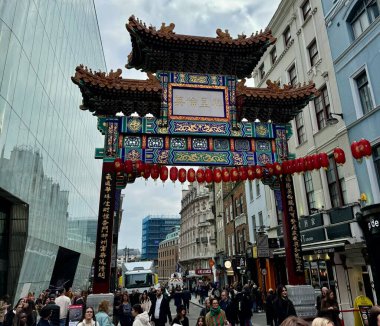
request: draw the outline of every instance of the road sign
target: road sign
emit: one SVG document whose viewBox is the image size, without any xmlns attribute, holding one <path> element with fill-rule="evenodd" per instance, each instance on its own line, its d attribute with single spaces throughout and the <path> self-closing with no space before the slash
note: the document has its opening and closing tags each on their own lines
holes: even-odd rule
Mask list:
<svg viewBox="0 0 380 326">
<path fill-rule="evenodd" d="M 261 271 L 262 275 L 265 275 L 263 276 L 267 275 L 267 271 L 266 268 L 263 268 Z"/>
</svg>

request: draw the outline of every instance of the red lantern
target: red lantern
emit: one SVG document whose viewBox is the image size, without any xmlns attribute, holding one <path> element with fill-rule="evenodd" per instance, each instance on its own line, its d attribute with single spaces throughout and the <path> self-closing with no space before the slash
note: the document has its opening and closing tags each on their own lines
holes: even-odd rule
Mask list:
<svg viewBox="0 0 380 326">
<path fill-rule="evenodd" d="M 165 182 L 168 178 L 168 168 L 165 166 L 161 166 L 160 171 L 160 178 L 162 182 Z"/>
<path fill-rule="evenodd" d="M 305 170 L 305 160 L 302 156 L 301 158 L 296 159 L 298 160 L 297 163 L 297 172 L 300 173 L 301 173 L 305 172 L 306 168 Z"/>
<path fill-rule="evenodd" d="M 228 169 L 227 168 L 223 168 L 222 171 L 222 178 L 223 182 L 229 182 L 230 180 L 230 173 Z"/>
<path fill-rule="evenodd" d="M 213 174 L 213 178 L 214 182 L 219 183 L 221 182 L 222 178 L 222 173 L 220 169 L 219 168 L 215 168 L 217 169 L 214 169 Z"/>
<path fill-rule="evenodd" d="M 160 170 L 158 165 L 157 164 L 153 164 L 151 168 L 151 177 L 155 180 L 157 180 L 160 174 Z"/>
<path fill-rule="evenodd" d="M 255 179 L 255 167 L 253 166 L 248 166 L 247 171 L 247 175 L 248 179 L 252 181 L 253 180 Z"/>
<path fill-rule="evenodd" d="M 120 158 L 116 158 L 114 162 L 114 167 L 116 172 L 120 172 L 124 170 L 124 164 L 122 159 Z"/>
<path fill-rule="evenodd" d="M 171 181 L 174 183 L 177 180 L 178 176 L 178 168 L 174 166 L 170 168 L 169 176 Z"/>
<path fill-rule="evenodd" d="M 346 161 L 345 154 L 343 150 L 341 148 L 337 147 L 338 148 L 335 148 L 333 152 L 334 154 L 334 158 L 337 164 L 340 165 L 345 163 Z"/>
<path fill-rule="evenodd" d="M 289 160 L 288 163 L 289 165 L 288 170 L 288 174 L 293 174 L 297 172 L 297 164 L 296 160 Z"/>
<path fill-rule="evenodd" d="M 239 176 L 240 180 L 244 181 L 247 180 L 248 175 L 247 174 L 247 167 L 243 166 L 239 167 Z"/>
<path fill-rule="evenodd" d="M 209 168 L 208 167 L 205 171 L 205 180 L 207 183 L 211 183 L 213 180 L 213 171 Z"/>
<path fill-rule="evenodd" d="M 237 169 L 236 168 L 232 168 L 230 172 L 231 177 L 231 181 L 233 182 L 237 182 L 239 179 L 239 174 Z"/>
<path fill-rule="evenodd" d="M 138 174 L 139 176 L 140 174 L 140 176 L 144 174 L 145 169 L 145 165 L 141 160 L 137 160 L 135 163 L 136 170 Z"/>
<path fill-rule="evenodd" d="M 284 160 L 282 163 L 282 168 L 283 174 L 290 174 L 290 162 L 288 160 Z"/>
<path fill-rule="evenodd" d="M 319 170 L 321 167 L 321 161 L 320 163 L 319 155 L 317 154 L 313 154 L 312 156 L 313 168 Z"/>
<path fill-rule="evenodd" d="M 193 168 L 190 168 L 187 173 L 187 178 L 188 182 L 193 183 L 195 180 L 195 172 Z"/>
<path fill-rule="evenodd" d="M 273 164 L 274 174 L 274 175 L 279 176 L 282 174 L 282 167 L 280 163 L 276 162 Z"/>
<path fill-rule="evenodd" d="M 314 168 L 313 160 L 313 156 L 307 156 L 305 159 L 307 163 L 305 166 L 305 170 L 310 171 L 312 171 Z"/>
<path fill-rule="evenodd" d="M 196 179 L 198 183 L 203 183 L 205 180 L 205 171 L 202 169 L 198 169 L 196 173 Z"/>
<path fill-rule="evenodd" d="M 370 143 L 367 139 L 362 139 L 359 141 L 360 147 L 360 148 L 362 155 L 368 157 L 372 155 L 372 149 Z"/>
<path fill-rule="evenodd" d="M 274 172 L 273 165 L 271 163 L 267 163 L 266 166 L 267 172 L 269 177 L 272 176 L 273 176 Z"/>
<path fill-rule="evenodd" d="M 146 163 L 144 166 L 144 169 L 143 176 L 146 180 L 147 179 L 150 177 L 151 173 L 151 169 L 150 164 Z"/>
<path fill-rule="evenodd" d="M 329 162 L 328 155 L 325 153 L 320 153 L 319 156 L 320 161 L 321 165 L 323 168 L 323 169 L 327 170 L 329 166 Z"/>
<path fill-rule="evenodd" d="M 360 147 L 359 142 L 354 141 L 351 145 L 351 149 L 352 155 L 356 160 L 360 160 L 362 157 L 362 155 Z"/>
<path fill-rule="evenodd" d="M 255 171 L 255 175 L 257 179 L 261 179 L 263 176 L 263 170 L 261 166 L 256 166 Z"/>
<path fill-rule="evenodd" d="M 126 160 L 124 164 L 125 172 L 128 176 L 131 176 L 133 172 L 133 162 L 130 160 Z"/>
<path fill-rule="evenodd" d="M 178 180 L 183 184 L 186 180 L 186 170 L 184 168 L 180 168 L 178 172 Z"/>
</svg>

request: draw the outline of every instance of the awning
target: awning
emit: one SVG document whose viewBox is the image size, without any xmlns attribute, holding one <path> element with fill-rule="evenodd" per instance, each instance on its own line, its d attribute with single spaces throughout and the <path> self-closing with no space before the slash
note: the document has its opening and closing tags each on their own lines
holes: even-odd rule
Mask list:
<svg viewBox="0 0 380 326">
<path fill-rule="evenodd" d="M 342 247 L 344 248 L 349 239 L 347 238 L 341 238 L 343 239 L 325 241 L 321 242 L 310 243 L 302 245 L 302 251 L 303 253 L 314 250 L 313 251 L 329 249 L 337 248 Z M 275 249 L 273 252 L 274 255 L 281 255 L 285 254 L 285 248 L 278 248 L 280 249 Z"/>
</svg>

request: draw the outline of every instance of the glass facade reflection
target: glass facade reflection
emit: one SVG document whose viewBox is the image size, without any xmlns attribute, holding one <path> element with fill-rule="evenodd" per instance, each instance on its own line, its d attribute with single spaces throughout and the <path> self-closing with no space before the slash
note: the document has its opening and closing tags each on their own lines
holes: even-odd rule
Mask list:
<svg viewBox="0 0 380 326">
<path fill-rule="evenodd" d="M 79 110 L 81 94 L 70 78 L 75 72 L 75 67 L 82 63 L 96 70 L 107 70 L 93 0 L 30 1 L 22 0 L 5 0 L 0 3 L 0 295 L 7 293 L 16 299 L 30 292 L 38 293 L 51 285 L 70 284 L 75 289 L 85 289 L 87 282 L 95 249 L 93 238 L 97 220 L 101 173 L 101 162 L 94 159 L 95 148 L 103 146 L 103 139 L 96 127 L 97 119 L 90 114 Z M 72 272 L 65 274 L 66 269 Z"/>
</svg>

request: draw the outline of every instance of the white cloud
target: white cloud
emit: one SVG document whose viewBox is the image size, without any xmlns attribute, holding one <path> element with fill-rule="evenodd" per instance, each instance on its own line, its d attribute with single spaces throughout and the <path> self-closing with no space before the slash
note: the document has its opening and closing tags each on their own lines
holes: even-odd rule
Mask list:
<svg viewBox="0 0 380 326">
<path fill-rule="evenodd" d="M 278 5 L 280 0 L 265 1 L 257 0 L 212 0 L 208 1 L 188 0 L 95 0 L 99 24 L 108 70 L 122 68 L 124 78 L 146 79 L 146 74 L 135 70 L 128 70 L 124 67 L 127 62 L 127 57 L 131 50 L 130 38 L 125 26 L 130 16 L 134 15 L 148 25 L 160 27 L 162 22 L 168 24 L 173 22 L 176 26 L 174 31 L 178 34 L 184 34 L 202 36 L 216 36 L 216 28 L 227 29 L 234 38 L 243 32 L 247 35 L 265 28 L 269 22 Z M 181 186 L 178 182 L 175 189 L 168 181 L 164 188 L 160 185 L 154 186 L 151 181 L 147 187 L 144 181 L 138 181 L 134 184 L 128 185 L 125 191 L 124 213 L 119 240 L 119 247 L 123 249 L 126 245 L 133 248 L 141 248 L 141 219 L 148 214 L 177 214 L 180 209 Z"/>
</svg>

